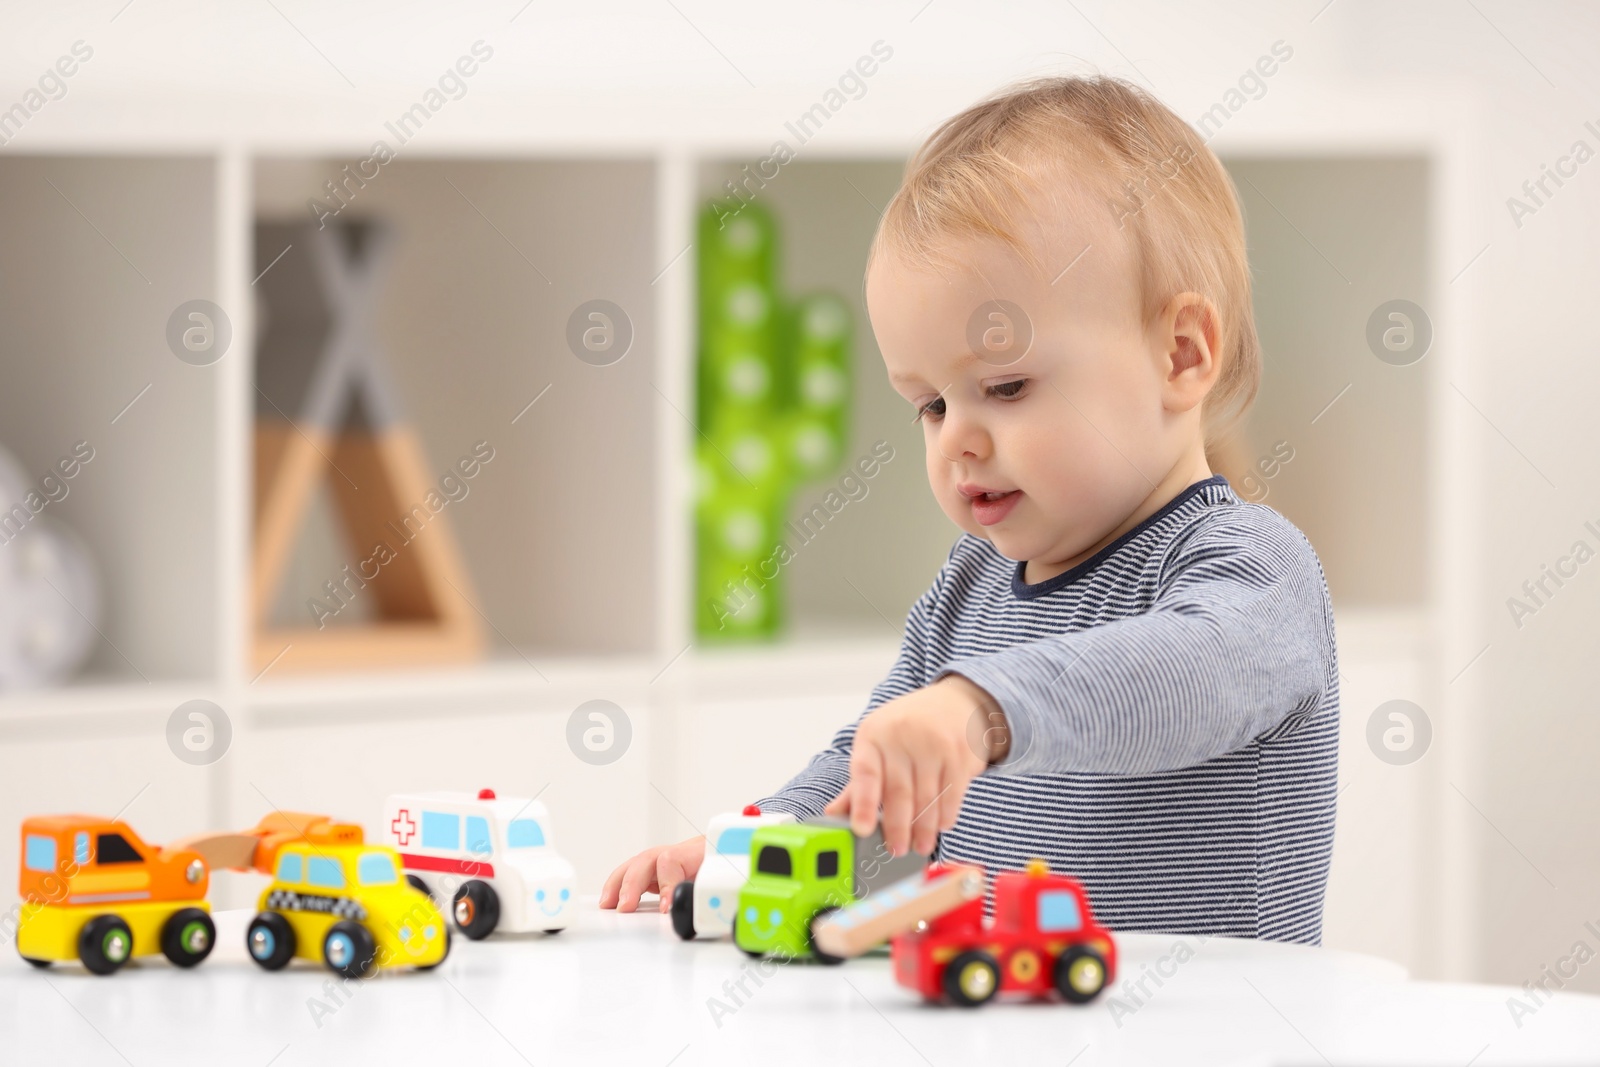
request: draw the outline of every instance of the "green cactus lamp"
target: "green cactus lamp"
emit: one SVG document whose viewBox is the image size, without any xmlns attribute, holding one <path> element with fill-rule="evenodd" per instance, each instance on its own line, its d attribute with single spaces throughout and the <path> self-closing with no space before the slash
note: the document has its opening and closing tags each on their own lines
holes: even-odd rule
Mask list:
<svg viewBox="0 0 1600 1067">
<path fill-rule="evenodd" d="M 830 475 L 840 464 L 848 434 L 852 365 L 850 308 L 839 296 L 821 292 L 786 301 L 777 277 L 777 226 L 770 213 L 758 204 L 746 203 L 735 217 L 710 206 L 699 219 L 699 321 L 696 420 L 703 436 L 697 444 L 695 477 L 696 633 L 711 640 L 770 640 L 780 632 L 785 617 L 784 568 L 793 555 L 785 529 L 787 513 L 796 488 Z"/>
</svg>

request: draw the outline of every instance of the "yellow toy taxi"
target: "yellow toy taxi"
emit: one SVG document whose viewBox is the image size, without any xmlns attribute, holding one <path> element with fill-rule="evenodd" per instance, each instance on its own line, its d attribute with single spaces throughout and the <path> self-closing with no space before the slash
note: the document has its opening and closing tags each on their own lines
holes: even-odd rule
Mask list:
<svg viewBox="0 0 1600 1067">
<path fill-rule="evenodd" d="M 428 896 L 412 887 L 403 877 L 399 855 L 393 847 L 369 845 L 321 845 L 302 841 L 283 844 L 277 851 L 272 881 L 260 898 L 257 916 L 248 924 L 246 945 L 251 958 L 266 970 L 279 970 L 295 957 L 321 961 L 344 978 L 362 978 L 378 968 L 408 966 L 429 970 L 445 960 L 451 939 L 443 917 Z"/>
</svg>

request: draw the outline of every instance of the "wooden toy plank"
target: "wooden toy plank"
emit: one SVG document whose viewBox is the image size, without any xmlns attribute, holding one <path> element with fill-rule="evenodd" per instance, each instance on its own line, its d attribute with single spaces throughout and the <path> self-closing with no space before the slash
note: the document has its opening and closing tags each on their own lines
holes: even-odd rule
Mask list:
<svg viewBox="0 0 1600 1067">
<path fill-rule="evenodd" d="M 206 832 L 184 838 L 167 845 L 168 850 L 191 849 L 199 853 L 211 869 L 258 870 L 268 873 L 277 848 L 287 841 L 302 840 L 323 844 L 361 844 L 365 834 L 358 824 L 336 821 L 321 814 L 275 811 L 263 817 L 253 829 L 241 832 Z"/>
<path fill-rule="evenodd" d="M 216 832 L 199 834 L 172 842 L 167 847 L 174 850 L 191 849 L 199 853 L 210 869 L 247 870 L 251 868 L 259 838 L 256 834 Z"/>
<path fill-rule="evenodd" d="M 856 956 L 927 919 L 935 917 L 983 894 L 984 881 L 981 869 L 969 866 L 954 866 L 930 878 L 923 871 L 876 892 L 854 905 L 831 914 L 814 928 L 813 936 L 818 947 L 826 953 L 843 958 Z"/>
</svg>

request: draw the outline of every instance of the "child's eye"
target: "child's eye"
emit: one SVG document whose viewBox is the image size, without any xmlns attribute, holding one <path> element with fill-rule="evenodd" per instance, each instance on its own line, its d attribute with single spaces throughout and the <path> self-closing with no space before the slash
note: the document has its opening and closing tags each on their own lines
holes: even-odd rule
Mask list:
<svg viewBox="0 0 1600 1067">
<path fill-rule="evenodd" d="M 1000 383 L 989 388 L 989 394 L 1005 399 L 1013 399 L 1019 397 L 1029 383 L 1029 379 L 1024 378 L 1008 382 Z"/>
<path fill-rule="evenodd" d="M 945 412 L 945 401 L 941 395 L 921 406 L 918 411 L 918 419 L 923 420 L 931 420 L 936 421 L 941 418 Z"/>
</svg>

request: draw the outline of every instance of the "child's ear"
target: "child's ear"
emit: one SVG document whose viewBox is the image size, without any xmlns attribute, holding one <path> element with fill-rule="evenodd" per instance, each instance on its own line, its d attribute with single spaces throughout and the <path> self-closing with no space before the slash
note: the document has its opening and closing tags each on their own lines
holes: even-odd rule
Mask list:
<svg viewBox="0 0 1600 1067">
<path fill-rule="evenodd" d="M 1156 318 L 1154 340 L 1163 381 L 1163 406 L 1174 412 L 1187 411 L 1201 403 L 1219 377 L 1220 319 L 1214 304 L 1195 292 L 1184 292 L 1175 296 Z"/>
</svg>

